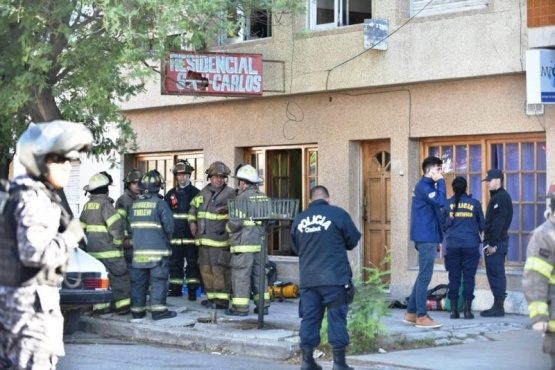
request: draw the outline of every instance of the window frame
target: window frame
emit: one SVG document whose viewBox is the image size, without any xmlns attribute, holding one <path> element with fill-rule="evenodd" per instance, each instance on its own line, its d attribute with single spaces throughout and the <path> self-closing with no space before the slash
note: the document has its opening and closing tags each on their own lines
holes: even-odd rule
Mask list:
<svg viewBox="0 0 555 370">
<path fill-rule="evenodd" d="M 333 22 L 321 24 L 316 24 L 317 20 L 318 0 L 308 0 L 307 3 L 307 20 L 306 20 L 308 29 L 314 31 L 322 31 L 335 29 L 350 26 L 363 24 L 365 22 L 349 24 L 349 0 L 331 0 L 334 4 L 334 18 Z M 372 16 L 372 11 L 374 8 L 374 0 L 365 0 L 370 2 L 370 19 Z M 345 18 L 346 22 L 343 22 Z"/>
</svg>

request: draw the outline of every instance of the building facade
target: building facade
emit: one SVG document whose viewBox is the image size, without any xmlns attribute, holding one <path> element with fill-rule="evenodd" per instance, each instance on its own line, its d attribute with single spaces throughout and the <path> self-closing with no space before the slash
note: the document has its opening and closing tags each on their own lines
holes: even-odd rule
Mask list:
<svg viewBox="0 0 555 370">
<path fill-rule="evenodd" d="M 143 170 L 160 169 L 169 188 L 175 183 L 170 169 L 177 158 L 186 158 L 197 167 L 192 179 L 200 189 L 206 182 L 203 170 L 213 161 L 222 160 L 232 169 L 240 163 L 251 163 L 265 180 L 263 190 L 273 197 L 299 198 L 305 208 L 309 189 L 317 183 L 329 188 L 333 203 L 347 209 L 364 234 L 360 246 L 349 254 L 358 277 L 364 276 L 363 267 L 379 265 L 388 250 L 391 254 L 390 292 L 396 299 L 408 296 L 418 270 L 416 250 L 409 238 L 411 191 L 421 175 L 420 163 L 428 154 L 443 158 L 448 188 L 454 176 L 466 176 L 470 192 L 486 206 L 490 196 L 481 180 L 488 168 L 501 168 L 506 174 L 506 187 L 513 199 L 515 215 L 510 231 L 511 241 L 507 264 L 509 297 L 505 306 L 509 312 L 527 312 L 522 292 L 521 278 L 529 232 L 543 221 L 545 185 L 555 177 L 555 109 L 547 105 L 530 109 L 526 102 L 526 51 L 531 48 L 555 48 L 555 9 L 530 0 L 445 0 L 439 1 L 405 0 L 308 0 L 306 15 L 285 14 L 260 16 L 261 11 L 253 11 L 238 37 L 221 37 L 209 48 L 210 52 L 263 55 L 263 97 L 248 98 L 221 98 L 184 95 L 170 96 L 160 93 L 161 80 L 152 81 L 146 93 L 125 103 L 124 108 L 138 136 L 139 152 L 125 155 L 124 172 L 135 166 Z M 287 223 L 272 231 L 269 240 L 270 259 L 278 262 L 278 279 L 294 281 L 297 277 L 297 260 L 290 248 Z M 478 273 L 474 309 L 490 307 L 492 299 L 483 264 Z M 440 252 L 431 286 L 448 281 Z M 261 19 L 272 20 L 260 30 Z"/>
</svg>

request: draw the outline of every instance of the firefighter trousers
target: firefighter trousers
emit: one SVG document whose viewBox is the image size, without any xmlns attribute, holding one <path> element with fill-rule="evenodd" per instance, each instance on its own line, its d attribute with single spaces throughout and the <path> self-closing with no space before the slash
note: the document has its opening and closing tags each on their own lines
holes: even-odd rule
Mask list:
<svg viewBox="0 0 555 370">
<path fill-rule="evenodd" d="M 131 270 L 131 291 L 132 305 L 131 310 L 133 314 L 140 314 L 146 312 L 146 298 L 149 286 L 151 287 L 150 294 L 150 310 L 152 313 L 163 312 L 167 310 L 166 302 L 167 296 L 167 288 L 169 272 L 169 261 L 167 257 L 163 257 L 160 261 L 148 263 L 145 267 L 139 267 L 137 263 Z"/>
<path fill-rule="evenodd" d="M 261 253 L 235 253 L 231 255 L 231 260 L 230 264 L 232 272 L 232 309 L 239 312 L 248 312 L 249 308 L 251 292 L 255 305 L 258 305 L 260 280 L 261 280 L 260 272 L 261 258 Z M 263 292 L 264 296 L 264 307 L 270 307 L 270 297 L 267 289 L 267 280 L 265 275 L 263 275 L 264 283 L 263 287 L 265 288 Z"/>
<path fill-rule="evenodd" d="M 199 246 L 199 262 L 202 279 L 207 297 L 209 302 L 215 303 L 221 307 L 227 308 L 229 304 L 231 289 L 231 271 L 230 264 L 231 254 L 227 248 Z"/>
<path fill-rule="evenodd" d="M 195 292 L 201 286 L 200 275 L 200 271 L 198 262 L 199 254 L 199 246 L 189 244 L 187 245 L 172 245 L 172 254 L 170 257 L 170 290 L 182 290 L 183 285 L 187 285 L 189 292 Z"/>
<path fill-rule="evenodd" d="M 116 258 L 112 258 L 98 259 L 103 263 L 107 270 L 113 297 L 111 305 L 111 310 L 120 311 L 127 311 L 131 305 L 130 294 L 131 296 L 131 285 L 127 262 L 123 257 L 118 257 Z M 97 305 L 94 309 L 103 309 L 102 305 Z"/>
</svg>

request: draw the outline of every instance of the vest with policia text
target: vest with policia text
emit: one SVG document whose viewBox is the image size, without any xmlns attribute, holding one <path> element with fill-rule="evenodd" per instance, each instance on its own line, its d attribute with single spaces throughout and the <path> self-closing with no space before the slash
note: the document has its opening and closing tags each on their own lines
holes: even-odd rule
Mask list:
<svg viewBox="0 0 555 370">
<path fill-rule="evenodd" d="M 133 257 L 133 267 L 138 268 L 154 268 L 163 257 L 167 257 L 171 255 L 170 242 L 174 229 L 174 223 L 172 213 L 165 201 L 157 194 L 148 193 L 143 195 L 133 203 L 129 217 L 131 226 L 133 230 L 133 244 L 134 248 Z"/>
</svg>

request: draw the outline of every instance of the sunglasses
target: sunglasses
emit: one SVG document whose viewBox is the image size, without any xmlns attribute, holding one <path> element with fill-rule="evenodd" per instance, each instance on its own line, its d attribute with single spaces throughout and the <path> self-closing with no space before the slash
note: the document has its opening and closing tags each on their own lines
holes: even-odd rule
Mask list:
<svg viewBox="0 0 555 370">
<path fill-rule="evenodd" d="M 47 159 L 47 161 L 50 161 L 51 163 L 62 164 L 66 162 L 66 161 L 70 161 L 70 159 L 62 155 L 53 154 L 55 155 L 50 155 Z"/>
</svg>

